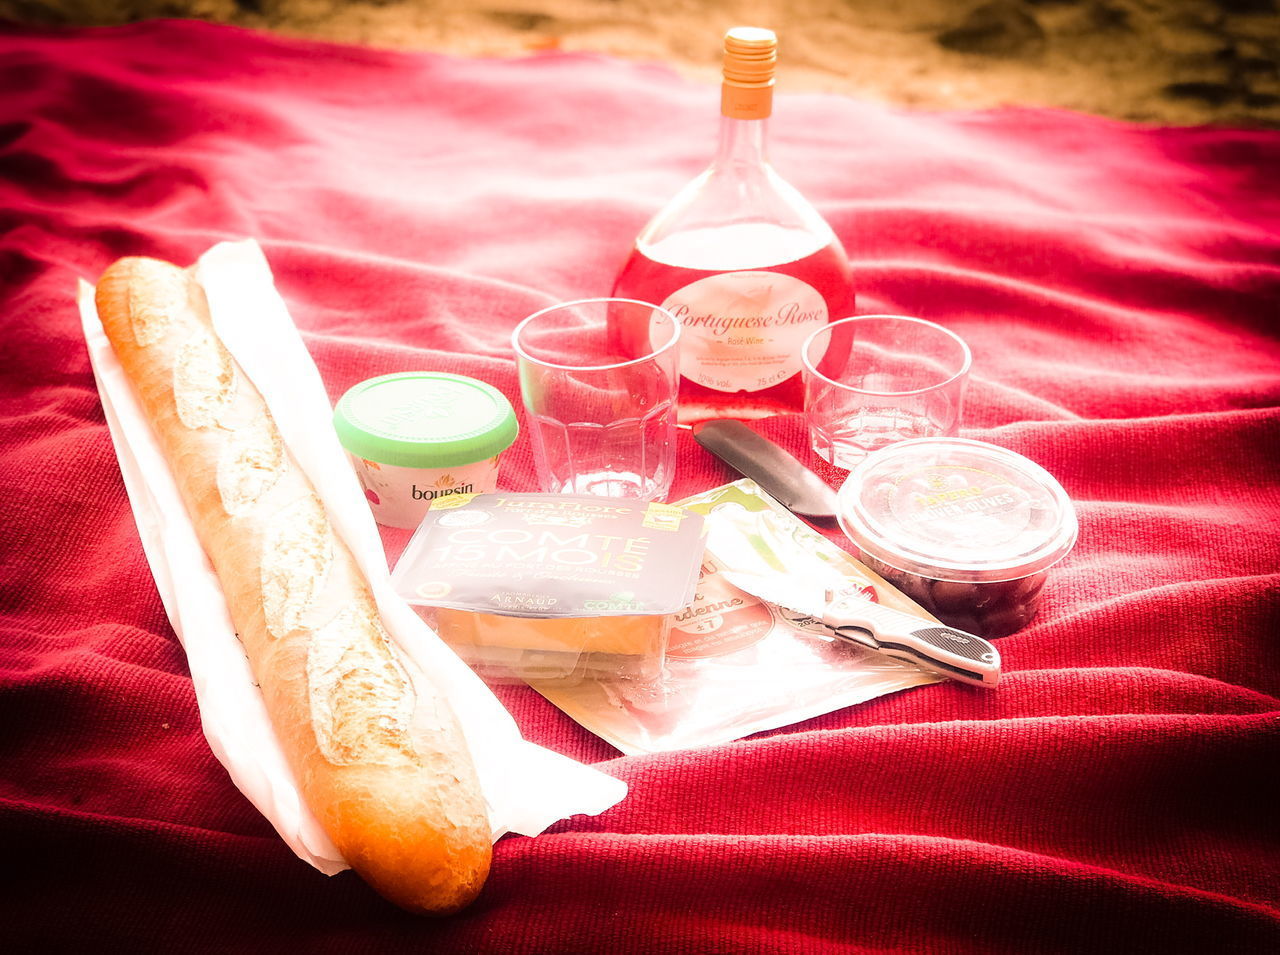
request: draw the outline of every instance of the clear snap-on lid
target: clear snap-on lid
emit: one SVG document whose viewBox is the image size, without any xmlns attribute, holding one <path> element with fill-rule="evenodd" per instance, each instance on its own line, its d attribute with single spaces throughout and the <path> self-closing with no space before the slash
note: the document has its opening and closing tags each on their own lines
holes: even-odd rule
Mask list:
<svg viewBox="0 0 1280 955">
<path fill-rule="evenodd" d="M 383 375 L 360 382 L 345 393 L 336 405 L 333 422 L 341 443 L 351 454 L 383 464 L 416 468 L 457 467 L 491 458 L 513 444 L 519 430 L 514 410 L 504 395 L 492 385 L 461 375 L 439 372 L 402 372 Z"/>
<path fill-rule="evenodd" d="M 1070 498 L 1052 475 L 1026 457 L 994 444 L 959 438 L 923 438 L 900 442 L 869 455 L 852 470 L 839 493 L 839 521 L 846 534 L 864 553 L 902 571 L 936 579 L 973 582 L 1011 580 L 1042 571 L 1064 557 L 1075 543 L 1079 527 Z"/>
</svg>

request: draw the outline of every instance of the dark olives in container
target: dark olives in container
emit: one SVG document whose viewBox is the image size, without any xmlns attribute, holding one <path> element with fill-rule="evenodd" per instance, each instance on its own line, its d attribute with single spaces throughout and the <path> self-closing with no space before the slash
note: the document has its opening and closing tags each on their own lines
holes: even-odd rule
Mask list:
<svg viewBox="0 0 1280 955">
<path fill-rule="evenodd" d="M 1074 509 L 1065 491 L 1048 472 L 1024 456 L 993 444 L 958 438 L 925 438 L 900 442 L 869 455 L 853 469 L 839 493 L 839 520 L 866 565 L 949 625 L 987 638 L 1008 635 L 1025 626 L 1034 615 L 1051 566 L 1069 554 L 1079 530 Z"/>
</svg>

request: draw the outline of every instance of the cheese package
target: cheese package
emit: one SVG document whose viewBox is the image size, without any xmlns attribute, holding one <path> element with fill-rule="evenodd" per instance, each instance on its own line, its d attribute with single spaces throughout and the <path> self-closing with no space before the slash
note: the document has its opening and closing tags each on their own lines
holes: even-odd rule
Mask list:
<svg viewBox="0 0 1280 955">
<path fill-rule="evenodd" d="M 650 679 L 660 674 L 672 618 L 693 601 L 703 550 L 703 517 L 674 505 L 588 495 L 495 493 L 449 496 L 435 501 L 397 564 L 392 580 L 397 590 L 480 675 L 491 682 L 579 680 L 583 677 Z"/>
</svg>

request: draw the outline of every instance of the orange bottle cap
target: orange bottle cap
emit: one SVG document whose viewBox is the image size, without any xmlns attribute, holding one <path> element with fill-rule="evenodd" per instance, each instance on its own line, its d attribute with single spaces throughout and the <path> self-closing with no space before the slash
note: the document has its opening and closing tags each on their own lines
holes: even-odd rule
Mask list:
<svg viewBox="0 0 1280 955">
<path fill-rule="evenodd" d="M 740 26 L 727 31 L 724 38 L 722 114 L 733 118 L 758 119 L 769 117 L 771 111 L 777 44 L 776 34 L 770 29 Z"/>
</svg>

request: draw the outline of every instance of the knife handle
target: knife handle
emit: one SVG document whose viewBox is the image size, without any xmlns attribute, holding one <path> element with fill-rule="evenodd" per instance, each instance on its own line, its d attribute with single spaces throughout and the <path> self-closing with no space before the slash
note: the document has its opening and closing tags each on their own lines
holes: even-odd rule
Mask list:
<svg viewBox="0 0 1280 955">
<path fill-rule="evenodd" d="M 847 626 L 870 631 L 879 645 L 880 651 L 957 679 L 982 686 L 993 687 L 999 684 L 1001 665 L 999 651 L 987 641 L 971 633 L 923 620 L 917 617 L 866 600 L 858 599 L 841 602 L 830 610 L 827 619 L 838 628 Z"/>
</svg>

